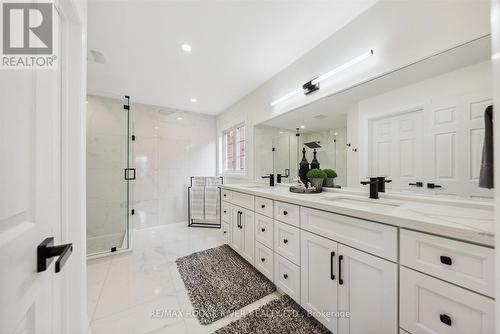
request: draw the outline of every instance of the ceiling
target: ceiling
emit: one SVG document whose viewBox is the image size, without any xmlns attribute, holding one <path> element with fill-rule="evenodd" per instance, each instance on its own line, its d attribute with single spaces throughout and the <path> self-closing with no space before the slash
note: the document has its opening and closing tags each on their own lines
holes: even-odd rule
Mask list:
<svg viewBox="0 0 500 334">
<path fill-rule="evenodd" d="M 312 132 L 323 131 L 338 127 L 346 127 L 347 113 L 353 110 L 359 101 L 408 85 L 468 66 L 489 60 L 491 53 L 490 36 L 486 36 L 427 58 L 410 65 L 373 79 L 369 79 L 364 83 L 320 99 L 274 118 L 263 123 L 265 125 L 288 130 L 294 130 L 298 127 L 303 126 L 302 132 Z"/>
<path fill-rule="evenodd" d="M 279 1 L 207 1 L 90 0 L 88 11 L 88 88 L 90 93 L 99 95 L 116 96 L 130 95 L 132 101 L 165 107 L 211 114 L 218 114 L 255 89 L 374 4 L 377 0 L 342 0 L 318 1 L 313 0 Z M 189 54 L 180 49 L 185 42 L 193 47 Z M 197 102 L 190 102 L 195 97 Z"/>
</svg>

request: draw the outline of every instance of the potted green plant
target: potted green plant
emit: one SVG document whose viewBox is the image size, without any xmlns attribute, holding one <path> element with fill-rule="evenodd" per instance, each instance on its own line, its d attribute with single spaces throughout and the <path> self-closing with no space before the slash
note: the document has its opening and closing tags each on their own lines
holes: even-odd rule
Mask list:
<svg viewBox="0 0 500 334">
<path fill-rule="evenodd" d="M 331 169 L 324 169 L 322 170 L 326 173 L 326 177 L 323 186 L 332 188 L 335 186 L 334 183 L 334 179 L 338 176 L 335 170 Z"/>
<path fill-rule="evenodd" d="M 327 176 L 325 172 L 323 170 L 319 169 L 312 169 L 307 173 L 307 177 L 318 192 L 322 192 L 322 187 L 324 180 Z"/>
</svg>

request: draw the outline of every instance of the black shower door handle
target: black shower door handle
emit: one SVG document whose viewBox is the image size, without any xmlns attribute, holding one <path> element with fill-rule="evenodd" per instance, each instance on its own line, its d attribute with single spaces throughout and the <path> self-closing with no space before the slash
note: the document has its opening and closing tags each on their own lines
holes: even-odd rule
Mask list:
<svg viewBox="0 0 500 334">
<path fill-rule="evenodd" d="M 135 180 L 136 178 L 136 169 L 134 168 L 128 168 L 124 169 L 124 176 L 125 180 Z M 133 172 L 131 177 L 131 173 L 132 172 Z"/>
</svg>

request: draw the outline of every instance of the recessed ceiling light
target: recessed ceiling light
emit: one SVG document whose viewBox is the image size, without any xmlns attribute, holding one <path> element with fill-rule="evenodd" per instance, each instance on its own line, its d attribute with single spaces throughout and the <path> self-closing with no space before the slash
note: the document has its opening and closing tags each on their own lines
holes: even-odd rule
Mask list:
<svg viewBox="0 0 500 334">
<path fill-rule="evenodd" d="M 188 52 L 188 53 L 192 51 L 192 49 L 191 45 L 187 44 L 183 44 L 182 43 L 181 48 L 184 52 Z"/>
<path fill-rule="evenodd" d="M 196 103 L 197 101 L 197 99 L 195 98 L 191 98 L 190 100 L 191 102 Z"/>
<path fill-rule="evenodd" d="M 301 125 L 300 128 L 303 129 L 305 128 L 305 125 Z"/>
<path fill-rule="evenodd" d="M 177 121 L 178 119 L 179 121 L 183 119 L 182 117 L 177 117 Z"/>
</svg>

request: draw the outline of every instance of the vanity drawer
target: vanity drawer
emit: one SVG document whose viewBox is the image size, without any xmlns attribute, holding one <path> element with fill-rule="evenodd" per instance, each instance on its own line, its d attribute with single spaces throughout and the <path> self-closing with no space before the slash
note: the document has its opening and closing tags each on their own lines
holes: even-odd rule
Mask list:
<svg viewBox="0 0 500 334">
<path fill-rule="evenodd" d="M 265 198 L 259 197 L 255 197 L 255 212 L 259 213 L 268 217 L 273 218 L 274 210 L 273 200 Z"/>
<path fill-rule="evenodd" d="M 302 207 L 301 210 L 301 228 L 303 229 L 347 245 L 393 261 L 397 261 L 398 244 L 397 241 L 397 228 L 382 224 L 323 211 Z"/>
<path fill-rule="evenodd" d="M 277 287 L 282 291 L 288 295 L 293 299 L 300 305 L 300 268 L 288 260 L 279 255 L 275 253 L 274 264 L 274 282 Z"/>
<path fill-rule="evenodd" d="M 450 334 L 488 334 L 494 332 L 494 300 L 426 275 L 401 266 L 400 273 L 400 326 L 412 334 L 433 334 L 437 333 Z"/>
<path fill-rule="evenodd" d="M 492 297 L 494 296 L 494 283 L 495 279 L 494 272 L 494 249 L 484 247 L 426 234 L 402 229 L 400 232 L 400 260 L 401 264 L 453 283 Z"/>
<path fill-rule="evenodd" d="M 224 242 L 227 244 L 229 244 L 231 240 L 230 237 L 230 225 L 228 222 L 224 221 L 222 221 L 221 226 L 221 232 L 223 235 Z"/>
<path fill-rule="evenodd" d="M 282 222 L 295 226 L 299 227 L 299 206 L 287 203 L 276 201 L 274 201 L 274 218 Z"/>
<path fill-rule="evenodd" d="M 224 202 L 224 200 L 221 204 L 221 220 L 229 223 L 231 222 L 231 206 L 228 202 Z"/>
<path fill-rule="evenodd" d="M 274 256 L 273 251 L 267 247 L 256 241 L 255 246 L 255 254 L 256 252 L 255 264 L 256 268 L 270 280 L 273 281 L 274 271 L 274 260 L 273 262 Z"/>
<path fill-rule="evenodd" d="M 242 193 L 235 191 L 222 190 L 222 200 L 235 204 L 242 207 L 253 211 L 254 201 L 254 196 Z"/>
<path fill-rule="evenodd" d="M 256 238 L 257 241 L 271 249 L 274 249 L 273 245 L 274 241 L 273 234 L 274 236 L 274 226 L 273 219 L 259 214 L 255 214 Z"/>
<path fill-rule="evenodd" d="M 298 228 L 276 221 L 274 223 L 274 248 L 275 252 L 286 258 L 294 263 L 298 265 L 300 264 L 300 231 Z"/>
</svg>

